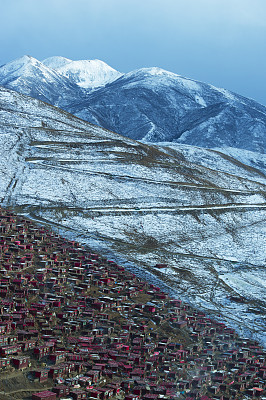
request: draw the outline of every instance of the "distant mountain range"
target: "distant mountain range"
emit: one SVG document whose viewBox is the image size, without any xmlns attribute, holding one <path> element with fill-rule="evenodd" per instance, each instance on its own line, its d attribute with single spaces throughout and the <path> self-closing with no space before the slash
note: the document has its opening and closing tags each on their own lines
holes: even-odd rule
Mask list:
<svg viewBox="0 0 266 400">
<path fill-rule="evenodd" d="M 100 60 L 73 61 L 62 57 L 51 57 L 41 62 L 29 56 L 25 56 L 0 67 L 0 84 L 6 87 L 42 100 L 62 108 L 71 113 L 83 119 L 128 137 L 146 142 L 169 142 L 186 144 L 209 148 L 223 148 L 227 147 L 243 149 L 258 153 L 263 154 L 266 146 L 266 107 L 254 101 L 224 89 L 220 89 L 208 84 L 200 82 L 157 68 L 143 68 L 123 75 Z"/>
</svg>

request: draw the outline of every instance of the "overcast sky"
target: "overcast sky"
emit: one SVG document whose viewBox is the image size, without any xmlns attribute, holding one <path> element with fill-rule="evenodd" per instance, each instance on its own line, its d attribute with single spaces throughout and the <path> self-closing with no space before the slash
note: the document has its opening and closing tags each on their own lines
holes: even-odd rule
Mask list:
<svg viewBox="0 0 266 400">
<path fill-rule="evenodd" d="M 74 60 L 99 58 L 121 72 L 128 72 L 137 68 L 157 66 L 178 74 L 231 90 L 256 100 L 266 105 L 266 0 L 0 0 L 0 65 L 27 54 L 41 60 L 54 55 L 60 55 Z"/>
</svg>

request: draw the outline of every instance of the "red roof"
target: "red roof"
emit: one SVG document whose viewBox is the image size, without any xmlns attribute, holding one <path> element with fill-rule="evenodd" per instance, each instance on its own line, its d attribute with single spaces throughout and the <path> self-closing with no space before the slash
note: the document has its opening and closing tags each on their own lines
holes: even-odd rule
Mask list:
<svg viewBox="0 0 266 400">
<path fill-rule="evenodd" d="M 55 393 L 47 390 L 45 391 L 44 391 L 32 394 L 32 399 L 35 400 L 39 399 L 54 400 L 56 399 L 56 393 Z"/>
</svg>

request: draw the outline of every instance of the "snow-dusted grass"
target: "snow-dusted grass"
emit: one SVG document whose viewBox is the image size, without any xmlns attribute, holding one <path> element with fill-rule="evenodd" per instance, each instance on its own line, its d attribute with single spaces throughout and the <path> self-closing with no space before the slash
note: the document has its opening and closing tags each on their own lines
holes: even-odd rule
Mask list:
<svg viewBox="0 0 266 400">
<path fill-rule="evenodd" d="M 260 268 L 258 272 L 255 268 L 251 271 L 236 271 L 225 274 L 219 276 L 219 279 L 223 280 L 227 285 L 231 287 L 234 291 L 242 296 L 246 296 L 251 299 L 258 300 L 266 300 L 266 294 L 265 296 L 266 290 L 266 274 L 261 275 L 262 270 Z"/>
<path fill-rule="evenodd" d="M 218 171 L 229 173 L 233 175 L 244 177 L 253 180 L 266 184 L 266 155 L 249 151 L 248 150 L 225 147 L 213 149 L 209 149 L 177 143 L 161 142 L 152 144 L 169 153 L 176 156 L 180 155 L 190 162 Z M 252 167 L 251 170 L 248 166 Z"/>
<path fill-rule="evenodd" d="M 61 111 L 15 93 L 0 89 L 0 102 L 3 106 L 0 118 L 0 190 L 3 205 L 15 207 L 16 211 L 23 213 L 41 222 L 50 224 L 62 233 L 84 242 L 102 252 L 124 262 L 142 276 L 166 286 L 171 291 L 211 313 L 217 314 L 239 326 L 243 325 L 250 330 L 261 330 L 261 317 L 247 310 L 248 305 L 234 304 L 228 298 L 232 294 L 239 294 L 248 289 L 253 293 L 247 301 L 258 310 L 266 305 L 263 295 L 262 278 L 266 244 L 264 183 L 260 174 L 219 156 L 219 155 L 180 145 L 178 150 L 169 148 L 162 151 L 128 139 L 81 121 Z M 165 270 L 155 270 L 154 265 L 161 262 L 169 264 Z M 233 260 L 237 260 L 241 267 L 235 270 Z M 207 162 L 197 165 L 205 157 Z M 211 164 L 217 161 L 217 170 Z M 253 276 L 253 266 L 257 272 Z"/>
</svg>

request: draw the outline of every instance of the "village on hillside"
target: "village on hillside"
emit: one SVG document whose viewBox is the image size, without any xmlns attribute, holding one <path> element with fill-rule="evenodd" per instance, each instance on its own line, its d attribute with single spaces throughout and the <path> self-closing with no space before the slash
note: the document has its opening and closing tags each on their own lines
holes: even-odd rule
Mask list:
<svg viewBox="0 0 266 400">
<path fill-rule="evenodd" d="M 59 399 L 128 400 L 211 400 L 266 399 L 265 384 L 266 379 L 265 350 L 254 340 L 239 337 L 234 330 L 222 323 L 211 319 L 203 313 L 178 299 L 172 298 L 158 287 L 142 280 L 121 266 L 85 248 L 78 243 L 64 238 L 7 209 L 0 209 L 0 400 L 55 400 Z"/>
</svg>

